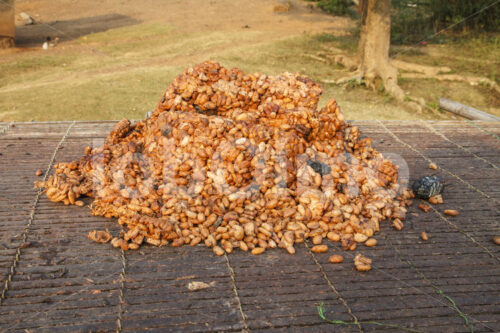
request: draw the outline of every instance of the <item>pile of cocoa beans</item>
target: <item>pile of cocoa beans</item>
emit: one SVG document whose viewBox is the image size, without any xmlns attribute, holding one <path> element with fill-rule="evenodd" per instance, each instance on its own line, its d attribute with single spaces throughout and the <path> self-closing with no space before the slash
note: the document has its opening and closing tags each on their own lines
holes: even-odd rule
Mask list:
<svg viewBox="0 0 500 333">
<path fill-rule="evenodd" d="M 153 113 L 146 120 L 133 123 L 125 119 L 116 124 L 102 147 L 87 147 L 80 160 L 55 165 L 55 171 L 46 182 L 37 182 L 35 187 L 44 188 L 50 201 L 81 205 L 80 197 L 92 197 L 91 210 L 94 215 L 117 218 L 124 231 L 114 239 L 102 234 L 97 241 L 111 240 L 111 244 L 124 250 L 137 249 L 143 243 L 175 246 L 204 244 L 220 256 L 238 249 L 256 254 L 278 247 L 294 254 L 294 245 L 308 239 L 320 246 L 324 238 L 339 242 L 345 250 L 354 250 L 357 243 L 368 241 L 378 231 L 380 222 L 395 220 L 400 230 L 413 194 L 398 183 L 397 167 L 371 147 L 370 138 L 362 138 L 359 129 L 346 122 L 335 100 L 330 100 L 323 109 L 316 110 L 322 88 L 309 78 L 296 74 L 286 73 L 273 77 L 259 73 L 247 74 L 238 69 L 227 69 L 214 62 L 205 62 L 186 70 L 170 85 Z"/>
</svg>

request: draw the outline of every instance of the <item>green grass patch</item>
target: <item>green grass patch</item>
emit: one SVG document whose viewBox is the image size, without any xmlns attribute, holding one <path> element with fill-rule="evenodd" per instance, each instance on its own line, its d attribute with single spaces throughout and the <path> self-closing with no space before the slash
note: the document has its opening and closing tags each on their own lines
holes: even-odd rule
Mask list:
<svg viewBox="0 0 500 333">
<path fill-rule="evenodd" d="M 312 38 L 318 42 L 323 43 L 327 45 L 330 45 L 343 50 L 347 53 L 353 53 L 357 52 L 359 37 L 359 30 L 355 30 L 350 33 L 351 34 L 339 36 L 333 34 L 325 33 L 316 35 Z"/>
<path fill-rule="evenodd" d="M 32 57 L 24 56 L 24 55 L 16 61 L 12 62 L 0 63 L 0 87 L 7 85 L 7 84 L 29 79 L 40 76 L 40 73 L 44 73 L 48 70 L 52 71 L 55 70 L 63 70 L 74 62 L 77 57 L 76 55 L 48 55 Z"/>
<path fill-rule="evenodd" d="M 154 70 L 136 70 L 117 75 L 105 76 L 74 84 L 59 83 L 51 85 L 49 90 L 44 86 L 12 92 L 0 94 L 0 110 L 7 110 L 0 113 L 0 120 L 10 119 L 26 121 L 59 120 L 77 119 L 81 120 L 104 119 L 120 119 L 124 117 L 135 119 L 144 117 L 145 112 L 153 110 L 167 86 L 181 69 L 176 67 L 164 67 Z"/>
<path fill-rule="evenodd" d="M 79 38 L 80 43 L 98 43 L 103 44 L 110 43 L 114 43 L 126 41 L 133 41 L 146 39 L 157 36 L 164 36 L 175 32 L 175 27 L 158 23 L 149 23 L 147 24 L 143 24 L 128 26 L 112 29 L 97 33 L 87 35 Z"/>
<path fill-rule="evenodd" d="M 434 44 L 427 47 L 418 47 L 402 50 L 397 48 L 393 55 L 397 55 L 397 59 L 426 65 L 437 66 L 446 66 L 452 69 L 453 73 L 459 73 L 463 75 L 483 76 L 495 81 L 500 85 L 500 34 L 489 34 L 478 38 L 461 38 L 452 40 L 446 44 Z M 419 50 L 416 53 L 411 50 Z"/>
</svg>

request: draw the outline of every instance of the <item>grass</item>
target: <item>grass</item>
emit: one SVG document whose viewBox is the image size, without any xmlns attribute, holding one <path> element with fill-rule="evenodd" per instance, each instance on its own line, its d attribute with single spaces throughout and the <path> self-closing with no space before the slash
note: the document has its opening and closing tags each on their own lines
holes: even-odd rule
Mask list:
<svg viewBox="0 0 500 333">
<path fill-rule="evenodd" d="M 396 324 L 384 323 L 376 321 L 349 321 L 349 322 L 341 320 L 331 320 L 326 318 L 324 305 L 322 302 L 317 308 L 318 314 L 321 319 L 326 322 L 333 325 L 342 326 L 353 326 L 366 325 L 370 325 L 394 329 L 401 331 L 418 333 L 422 333 L 422 331 L 417 330 L 397 325 Z"/>
<path fill-rule="evenodd" d="M 500 34 L 493 34 L 489 33 L 476 37 L 449 37 L 447 44 L 433 44 L 426 46 L 409 47 L 393 46 L 390 52 L 391 57 L 408 62 L 432 66 L 446 66 L 452 70 L 446 74 L 455 74 L 485 77 L 500 84 Z M 429 106 L 437 112 L 436 117 L 443 113 L 438 110 L 439 98 L 443 97 L 455 100 L 464 104 L 470 105 L 496 115 L 500 117 L 500 96 L 487 87 L 481 86 L 473 86 L 460 82 L 446 82 L 430 79 L 399 79 L 399 85 L 413 96 L 423 97 Z M 347 54 L 354 55 L 357 48 L 357 39 L 354 32 L 352 36 L 334 36 L 330 34 L 315 37 L 324 44 L 345 50 Z"/>
<path fill-rule="evenodd" d="M 229 32 L 214 31 L 199 33 L 181 33 L 171 26 L 157 23 L 150 23 L 119 28 L 85 36 L 63 48 L 61 45 L 47 52 L 39 51 L 24 52 L 12 57 L 0 60 L 0 121 L 38 121 L 45 120 L 142 118 L 145 112 L 153 109 L 164 91 L 173 78 L 187 67 L 207 59 L 218 61 L 226 67 L 239 67 L 248 72 L 258 71 L 273 75 L 286 71 L 303 73 L 317 80 L 339 78 L 348 75 L 343 68 L 309 58 L 304 54 L 316 54 L 331 46 L 345 50 L 349 54 L 355 54 L 358 40 L 352 36 L 336 36 L 329 34 L 307 34 L 283 39 L 263 38 L 267 32 L 248 30 Z M 438 112 L 427 112 L 416 114 L 395 102 L 389 96 L 360 87 L 342 87 L 323 83 L 324 92 L 320 105 L 324 105 L 329 98 L 336 97 L 348 119 L 431 119 L 447 117 Z M 447 65 L 457 72 L 470 71 L 478 74 L 498 77 L 495 69 L 476 60 L 483 59 L 498 65 L 499 54 L 498 42 L 494 39 L 487 42 L 483 40 L 471 41 L 465 52 L 448 55 L 437 48 L 436 54 L 429 54 L 426 50 L 407 52 L 400 56 L 407 61 L 445 65 L 442 57 L 448 57 Z M 434 105 L 441 96 L 498 113 L 498 98 L 489 93 L 486 87 L 470 87 L 464 84 L 451 84 L 429 80 L 401 80 L 401 85 L 413 95 L 424 97 L 429 105 Z M 465 47 L 454 43 L 449 47 L 455 51 Z"/>
<path fill-rule="evenodd" d="M 27 80 L 32 80 L 44 76 L 58 68 L 62 68 L 72 63 L 77 57 L 76 55 L 47 55 L 34 58 L 32 57 L 23 57 L 17 61 L 11 62 L 0 63 L 0 87 L 3 87 L 9 84 L 20 82 Z"/>
<path fill-rule="evenodd" d="M 327 33 L 321 34 L 314 36 L 314 40 L 324 44 L 329 44 L 343 50 L 347 53 L 353 54 L 357 51 L 359 34 L 359 33 L 355 31 L 351 34 L 339 36 L 332 34 Z"/>
<path fill-rule="evenodd" d="M 171 26 L 154 23 L 149 23 L 147 24 L 133 25 L 109 30 L 81 37 L 78 39 L 82 43 L 117 43 L 127 41 L 134 41 L 148 39 L 154 37 L 163 37 L 175 32 L 175 28 Z"/>
<path fill-rule="evenodd" d="M 451 68 L 453 72 L 465 75 L 478 75 L 483 76 L 495 81 L 500 85 L 500 74 L 499 70 L 500 66 L 500 34 L 486 34 L 482 36 L 474 38 L 460 38 L 450 39 L 448 43 L 431 45 L 427 47 L 421 47 L 410 49 L 420 51 L 416 53 L 405 51 L 397 55 L 398 59 L 406 61 L 416 62 L 420 64 L 436 66 L 446 66 Z"/>
</svg>

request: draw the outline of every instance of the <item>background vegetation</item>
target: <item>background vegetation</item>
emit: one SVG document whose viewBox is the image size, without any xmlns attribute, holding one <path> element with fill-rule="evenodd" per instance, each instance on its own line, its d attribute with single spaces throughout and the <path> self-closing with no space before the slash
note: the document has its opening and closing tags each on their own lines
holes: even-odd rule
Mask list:
<svg viewBox="0 0 500 333">
<path fill-rule="evenodd" d="M 461 35 L 476 36 L 485 32 L 500 32 L 500 5 L 493 5 L 495 0 L 392 0 L 392 18 L 391 37 L 392 43 L 401 44 L 416 43 L 438 32 L 451 26 L 450 32 Z M 348 15 L 352 17 L 357 17 L 356 8 L 352 0 L 316 0 L 318 7 L 333 15 Z M 427 40 L 433 42 L 444 42 L 445 38 L 441 35 Z M 480 10 L 479 14 L 472 16 Z"/>
</svg>

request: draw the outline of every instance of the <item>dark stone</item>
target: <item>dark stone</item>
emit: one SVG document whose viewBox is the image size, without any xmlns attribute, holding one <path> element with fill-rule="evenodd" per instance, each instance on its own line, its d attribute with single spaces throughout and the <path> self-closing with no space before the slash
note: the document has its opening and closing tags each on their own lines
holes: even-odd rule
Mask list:
<svg viewBox="0 0 500 333">
<path fill-rule="evenodd" d="M 307 163 L 315 172 L 320 174 L 322 176 L 331 173 L 331 167 L 324 163 L 314 160 L 308 160 Z"/>
<path fill-rule="evenodd" d="M 444 182 L 439 176 L 435 175 L 436 176 L 425 176 L 418 179 L 412 184 L 412 189 L 416 197 L 423 199 L 428 199 L 431 197 L 442 193 L 444 186 Z"/>
<path fill-rule="evenodd" d="M 337 191 L 340 193 L 346 194 L 345 193 L 345 184 L 341 183 L 337 183 L 336 186 Z"/>
<path fill-rule="evenodd" d="M 296 131 L 300 134 L 301 134 L 305 137 L 309 136 L 311 129 L 301 124 L 299 124 L 295 126 Z"/>
<path fill-rule="evenodd" d="M 169 136 L 171 132 L 171 128 L 168 126 L 164 127 L 162 130 L 162 134 L 164 137 L 168 137 Z"/>
</svg>

